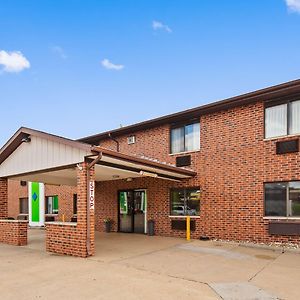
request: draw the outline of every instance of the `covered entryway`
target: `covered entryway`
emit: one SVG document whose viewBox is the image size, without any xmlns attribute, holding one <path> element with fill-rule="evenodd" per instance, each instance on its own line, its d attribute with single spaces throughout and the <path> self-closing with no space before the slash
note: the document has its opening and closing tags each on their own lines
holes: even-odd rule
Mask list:
<svg viewBox="0 0 300 300">
<path fill-rule="evenodd" d="M 21 128 L 7 143 L 0 151 L 0 225 L 3 232 L 0 236 L 0 241 L 20 245 L 27 244 L 27 233 L 28 221 L 7 220 L 7 193 L 8 179 L 12 179 L 56 185 L 69 185 L 77 187 L 77 222 L 45 222 L 46 234 L 46 250 L 52 252 L 83 257 L 95 255 L 95 182 L 132 179 L 133 178 L 156 178 L 162 180 L 178 181 L 195 176 L 195 172 L 150 160 L 127 155 L 113 151 L 34 130 L 25 128 Z M 145 214 L 140 218 L 136 218 L 134 224 L 140 223 L 138 230 L 145 231 Z M 14 234 L 9 234 L 12 230 Z"/>
</svg>

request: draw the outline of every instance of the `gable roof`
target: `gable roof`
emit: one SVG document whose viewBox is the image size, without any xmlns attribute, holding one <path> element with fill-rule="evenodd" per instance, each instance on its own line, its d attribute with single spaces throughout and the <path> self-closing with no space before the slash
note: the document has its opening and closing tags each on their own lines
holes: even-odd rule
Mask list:
<svg viewBox="0 0 300 300">
<path fill-rule="evenodd" d="M 47 138 L 47 139 L 71 146 L 87 151 L 91 151 L 91 145 L 78 141 L 73 140 L 55 135 L 40 131 L 24 127 L 21 127 L 7 142 L 0 150 L 0 165 L 8 157 L 23 143 L 24 139 L 25 139 L 31 136 L 34 136 L 42 138 Z"/>
<path fill-rule="evenodd" d="M 78 139 L 78 141 L 91 144 L 98 144 L 101 140 L 109 137 L 109 133 L 113 138 L 121 135 L 134 133 L 134 132 L 169 123 L 178 122 L 193 119 L 199 117 L 204 114 L 217 112 L 239 106 L 246 105 L 260 101 L 271 101 L 276 100 L 279 98 L 290 96 L 300 96 L 300 79 L 273 86 L 237 96 L 226 99 L 179 112 L 167 115 L 120 128 L 85 137 Z"/>
</svg>

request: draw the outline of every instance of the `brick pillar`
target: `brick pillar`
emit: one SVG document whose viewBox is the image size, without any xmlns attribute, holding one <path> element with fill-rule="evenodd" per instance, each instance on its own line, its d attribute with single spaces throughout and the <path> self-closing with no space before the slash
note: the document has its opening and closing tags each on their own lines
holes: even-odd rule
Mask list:
<svg viewBox="0 0 300 300">
<path fill-rule="evenodd" d="M 4 219 L 8 217 L 8 179 L 6 178 L 0 178 L 0 219 Z"/>
<path fill-rule="evenodd" d="M 93 166 L 89 171 L 90 177 L 89 181 L 90 181 L 88 186 L 87 181 L 88 173 L 87 166 L 87 162 L 80 164 L 80 168 L 77 169 L 77 229 L 81 232 L 84 239 L 87 242 L 89 235 L 90 245 L 89 253 L 87 253 L 87 256 L 91 256 L 95 254 L 95 232 L 94 207 L 90 207 L 90 200 L 87 193 L 90 189 L 90 182 L 95 186 L 95 172 Z M 87 216 L 87 204 L 89 204 L 89 222 Z M 88 227 L 88 222 L 89 224 L 89 230 Z M 90 233 L 88 234 L 88 229 Z"/>
</svg>

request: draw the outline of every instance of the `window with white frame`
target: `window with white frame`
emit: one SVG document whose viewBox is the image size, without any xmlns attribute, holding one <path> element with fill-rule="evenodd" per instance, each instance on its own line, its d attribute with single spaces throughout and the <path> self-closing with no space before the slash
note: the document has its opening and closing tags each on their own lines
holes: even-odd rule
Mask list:
<svg viewBox="0 0 300 300">
<path fill-rule="evenodd" d="M 199 150 L 200 148 L 200 124 L 199 122 L 197 123 L 193 123 L 178 127 L 175 127 L 171 129 L 171 145 L 170 149 L 172 154 L 176 153 Z"/>
<path fill-rule="evenodd" d="M 265 109 L 265 138 L 277 137 L 282 136 L 289 135 L 300 134 L 300 100 L 295 100 L 297 101 L 293 101 L 273 106 L 267 107 Z"/>
<path fill-rule="evenodd" d="M 285 182 L 265 183 L 264 187 L 265 199 L 265 216 L 288 217 L 300 217 L 300 181 L 292 181 L 290 182 Z"/>
</svg>

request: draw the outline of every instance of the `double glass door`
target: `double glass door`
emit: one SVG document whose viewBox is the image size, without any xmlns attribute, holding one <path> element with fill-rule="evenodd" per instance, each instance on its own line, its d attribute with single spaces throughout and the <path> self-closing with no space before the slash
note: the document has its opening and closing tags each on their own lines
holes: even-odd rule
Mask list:
<svg viewBox="0 0 300 300">
<path fill-rule="evenodd" d="M 146 215 L 147 207 L 146 190 L 128 190 L 126 191 L 120 191 L 118 196 L 119 210 L 119 232 L 140 233 L 146 233 Z"/>
</svg>

